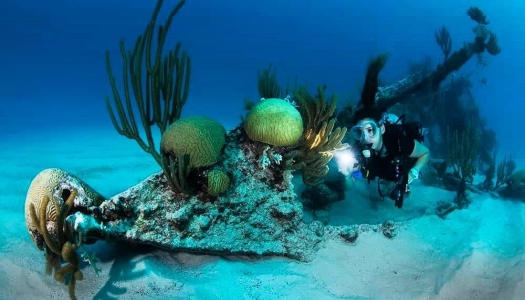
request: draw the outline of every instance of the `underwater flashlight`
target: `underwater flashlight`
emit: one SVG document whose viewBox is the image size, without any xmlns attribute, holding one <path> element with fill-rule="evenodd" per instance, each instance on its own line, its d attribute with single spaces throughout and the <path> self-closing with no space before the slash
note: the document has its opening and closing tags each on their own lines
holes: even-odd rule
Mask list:
<svg viewBox="0 0 525 300">
<path fill-rule="evenodd" d="M 334 157 L 335 157 L 339 172 L 346 176 L 350 175 L 354 167 L 354 166 L 357 162 L 353 151 L 349 149 L 334 152 Z"/>
</svg>

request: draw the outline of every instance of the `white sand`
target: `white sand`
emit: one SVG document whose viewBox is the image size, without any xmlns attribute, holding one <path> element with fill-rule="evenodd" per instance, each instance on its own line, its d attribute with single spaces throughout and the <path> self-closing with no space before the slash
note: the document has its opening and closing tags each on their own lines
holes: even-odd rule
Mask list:
<svg viewBox="0 0 525 300">
<path fill-rule="evenodd" d="M 362 182 L 349 193 L 347 200 L 334 204 L 328 218 L 332 224 L 378 223 L 388 220 L 406 220 L 406 226 L 400 229 L 398 236 L 390 240 L 377 233 L 362 234 L 354 245 L 337 242 L 328 243 L 313 262 L 306 264 L 279 258 L 269 258 L 261 260 L 166 252 L 153 249 L 117 246 L 99 243 L 88 248 L 97 252 L 101 260 L 98 265 L 102 270 L 97 277 L 89 265 L 83 268 L 85 279 L 77 283 L 77 296 L 81 299 L 384 299 L 520 299 L 525 299 L 525 215 L 523 203 L 492 199 L 485 195 L 476 196 L 469 210 L 455 211 L 445 220 L 426 213 L 433 209 L 437 200 L 453 198 L 453 193 L 416 185 L 412 187 L 413 193 L 402 210 L 396 209 L 390 201 L 375 203 L 360 196 L 374 195 L 375 187 L 368 187 Z M 106 196 L 110 196 L 139 182 L 158 168 L 152 158 L 142 152 L 136 144 L 109 130 L 105 132 L 57 132 L 52 137 L 27 135 L 0 141 L 0 189 L 0 217 L 4 226 L 0 234 L 0 299 L 67 299 L 67 287 L 59 284 L 44 274 L 44 258 L 27 235 L 23 214 L 25 194 L 31 180 L 40 170 L 50 167 L 58 167 L 76 174 Z"/>
</svg>

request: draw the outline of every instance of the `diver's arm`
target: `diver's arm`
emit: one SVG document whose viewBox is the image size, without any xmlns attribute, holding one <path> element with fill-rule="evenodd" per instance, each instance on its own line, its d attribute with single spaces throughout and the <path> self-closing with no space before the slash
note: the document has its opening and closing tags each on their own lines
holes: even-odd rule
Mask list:
<svg viewBox="0 0 525 300">
<path fill-rule="evenodd" d="M 419 171 L 424 167 L 430 158 L 430 154 L 428 148 L 419 142 L 418 141 L 414 141 L 415 144 L 413 152 L 411 153 L 409 157 L 416 158 L 417 158 L 417 160 L 413 168 L 417 169 Z"/>
</svg>

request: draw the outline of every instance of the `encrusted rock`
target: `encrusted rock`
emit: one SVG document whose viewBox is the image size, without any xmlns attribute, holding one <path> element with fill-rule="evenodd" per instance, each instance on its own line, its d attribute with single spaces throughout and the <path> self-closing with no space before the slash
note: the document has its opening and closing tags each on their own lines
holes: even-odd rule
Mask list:
<svg viewBox="0 0 525 300">
<path fill-rule="evenodd" d="M 325 240 L 343 240 L 353 244 L 362 232 L 382 232 L 387 238 L 395 237 L 397 224 L 390 222 L 379 225 L 327 226 L 316 220 L 308 224 L 303 221 L 303 207 L 293 189 L 291 171 L 286 169 L 285 164 L 273 164 L 264 169 L 259 166 L 257 151 L 262 148 L 243 136 L 242 130 L 236 129 L 229 133 L 223 156 L 215 168 L 228 170 L 232 184 L 226 193 L 212 197 L 206 192 L 197 192 L 192 196 L 175 192 L 170 189 L 162 172 L 153 174 L 137 185 L 100 203 L 101 196 L 97 196 L 95 201 L 88 198 L 77 178 L 69 177 L 58 186 L 79 188 L 79 197 L 75 202 L 75 212 L 66 219 L 68 230 L 74 230 L 85 241 L 85 237 L 152 245 L 169 250 L 226 255 L 282 256 L 304 261 L 311 261 Z M 285 151 L 281 149 L 272 149 L 276 152 Z"/>
<path fill-rule="evenodd" d="M 340 235 L 346 242 L 350 243 L 354 243 L 357 241 L 358 235 L 357 231 L 350 229 L 345 229 L 340 232 Z"/>
<path fill-rule="evenodd" d="M 381 226 L 381 230 L 384 236 L 390 239 L 395 237 L 397 234 L 397 228 L 396 224 L 392 221 L 385 221 Z"/>
<path fill-rule="evenodd" d="M 303 221 L 302 206 L 293 190 L 291 171 L 287 170 L 282 165 L 275 165 L 270 169 L 260 169 L 256 155 L 247 157 L 242 141 L 250 142 L 239 138 L 240 133 L 237 129 L 229 134 L 222 158 L 216 167 L 230 171 L 232 184 L 227 193 L 210 199 L 204 192 L 189 196 L 171 191 L 162 173 L 153 174 L 139 184 L 109 199 L 96 208 L 94 218 L 104 225 L 104 237 L 136 243 L 150 244 L 166 249 L 205 253 L 228 254 L 277 255 L 308 261 L 318 249 L 322 236 L 318 227 L 316 231 Z M 259 180 L 265 177 L 269 180 Z"/>
<path fill-rule="evenodd" d="M 312 221 L 309 225 L 310 229 L 318 236 L 321 237 L 324 235 L 325 231 L 325 227 L 323 223 L 319 221 Z"/>
</svg>

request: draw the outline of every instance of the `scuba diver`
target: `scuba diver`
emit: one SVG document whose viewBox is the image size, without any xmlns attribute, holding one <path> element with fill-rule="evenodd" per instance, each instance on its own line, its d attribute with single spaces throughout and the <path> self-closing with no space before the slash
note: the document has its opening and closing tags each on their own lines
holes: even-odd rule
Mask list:
<svg viewBox="0 0 525 300">
<path fill-rule="evenodd" d="M 357 141 L 356 145 L 359 151 L 356 155 L 358 163 L 353 170 L 354 178 L 365 177 L 370 181 L 378 178 L 378 192 L 381 198 L 386 194 L 395 202 L 396 207 L 401 208 L 406 194 L 410 194 L 409 184 L 420 176 L 420 171 L 426 164 L 430 157 L 428 148 L 422 144 L 423 140 L 423 132 L 420 124 L 415 122 L 409 123 L 402 122 L 403 116 L 394 121 L 392 120 L 393 116 L 389 115 L 378 107 L 372 107 L 359 110 L 354 114 L 354 125 L 350 131 L 353 137 Z M 382 191 L 385 185 L 387 192 Z"/>
<path fill-rule="evenodd" d="M 360 100 L 353 115 L 353 126 L 349 131 L 357 142 L 355 146 L 358 150 L 353 154 L 357 157 L 357 162 L 352 170 L 354 178 L 365 177 L 370 181 L 378 178 L 378 189 L 379 195 L 383 200 L 385 194 L 395 201 L 395 207 L 402 208 L 405 194 L 410 195 L 408 184 L 420 177 L 420 171 L 426 164 L 430 157 L 428 148 L 422 144 L 424 136 L 423 129 L 420 123 L 416 122 L 405 123 L 404 116 L 396 119 L 388 114 L 375 103 L 378 97 L 378 77 L 388 58 L 389 54 L 381 54 L 369 62 L 365 80 Z M 388 189 L 382 189 L 382 185 L 387 185 Z"/>
</svg>

